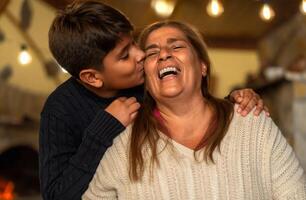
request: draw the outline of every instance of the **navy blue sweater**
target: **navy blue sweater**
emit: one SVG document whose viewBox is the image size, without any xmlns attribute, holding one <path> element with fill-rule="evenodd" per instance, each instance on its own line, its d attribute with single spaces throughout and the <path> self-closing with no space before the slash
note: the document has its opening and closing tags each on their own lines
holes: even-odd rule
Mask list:
<svg viewBox="0 0 306 200">
<path fill-rule="evenodd" d="M 126 128 L 115 118 L 104 110 L 116 97 L 107 99 L 99 97 L 87 89 L 76 80 L 74 78 L 70 78 L 56 89 L 48 98 L 41 114 L 41 120 L 39 138 L 40 174 L 41 189 L 42 195 L 45 200 L 57 199 L 66 200 L 74 200 L 81 199 L 81 196 L 87 188 L 103 155 L 112 144 L 114 138 Z M 121 92 L 120 96 L 134 96 L 141 101 L 143 93 L 143 86 Z"/>
</svg>

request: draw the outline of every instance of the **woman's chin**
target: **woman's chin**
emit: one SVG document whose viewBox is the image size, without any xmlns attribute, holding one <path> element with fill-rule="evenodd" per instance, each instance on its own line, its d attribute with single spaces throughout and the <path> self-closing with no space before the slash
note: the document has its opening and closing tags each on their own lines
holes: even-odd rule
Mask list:
<svg viewBox="0 0 306 200">
<path fill-rule="evenodd" d="M 182 90 L 179 90 L 175 88 L 170 88 L 165 91 L 161 92 L 161 96 L 165 98 L 175 98 L 180 96 L 182 92 Z"/>
</svg>

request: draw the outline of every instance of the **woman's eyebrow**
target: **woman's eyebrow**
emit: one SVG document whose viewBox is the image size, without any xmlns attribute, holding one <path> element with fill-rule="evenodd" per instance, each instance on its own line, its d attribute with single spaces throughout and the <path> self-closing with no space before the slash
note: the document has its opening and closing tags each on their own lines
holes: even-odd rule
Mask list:
<svg viewBox="0 0 306 200">
<path fill-rule="evenodd" d="M 160 47 L 156 44 L 151 44 L 153 45 L 148 45 L 150 46 L 146 47 L 144 51 L 146 51 L 153 48 L 158 48 Z"/>
<path fill-rule="evenodd" d="M 182 38 L 168 38 L 167 40 L 167 44 L 170 44 L 175 42 L 180 41 L 186 42 L 186 40 Z M 156 44 L 152 44 L 148 46 L 147 46 L 144 51 L 146 51 L 153 48 L 158 48 L 160 47 Z"/>
<path fill-rule="evenodd" d="M 186 42 L 186 40 L 182 38 L 168 38 L 167 40 L 167 44 L 169 44 L 173 43 L 177 41 L 181 41 Z"/>
</svg>

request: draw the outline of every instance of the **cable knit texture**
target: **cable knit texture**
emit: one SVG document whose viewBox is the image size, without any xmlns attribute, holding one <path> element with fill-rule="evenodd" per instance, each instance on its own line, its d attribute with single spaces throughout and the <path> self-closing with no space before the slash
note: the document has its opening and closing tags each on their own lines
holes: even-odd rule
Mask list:
<svg viewBox="0 0 306 200">
<path fill-rule="evenodd" d="M 76 80 L 74 78 L 70 78 L 56 89 L 48 98 L 44 106 L 41 116 L 39 139 L 40 177 L 41 189 L 42 196 L 44 200 L 79 200 L 87 187 L 94 174 L 99 163 L 107 148 L 112 145 L 113 140 L 118 134 L 122 132 L 125 128 L 118 120 L 104 110 L 117 97 L 107 98 L 103 98 L 98 96 L 87 89 Z M 141 101 L 142 91 L 141 87 L 123 91 L 117 96 L 137 96 Z"/>
<path fill-rule="evenodd" d="M 142 200 L 174 200 L 207 199 L 249 200 L 254 199 L 292 199 L 301 200 L 306 199 L 306 181 L 305 174 L 298 161 L 292 149 L 280 132 L 271 119 L 262 114 L 258 118 L 251 113 L 247 117 L 243 117 L 235 113 L 227 133 L 221 144 L 221 149 L 214 152 L 215 164 L 194 160 L 194 151 L 172 140 L 163 150 L 167 138 L 163 134 L 159 142 L 158 147 L 161 152 L 159 156 L 161 166 L 154 168 L 153 177 L 150 177 L 150 170 L 146 170 L 141 182 L 133 183 L 130 180 L 128 174 L 128 152 L 131 128 L 127 129 L 115 139 L 114 144 L 106 153 L 100 163 L 87 191 L 83 196 L 85 200 L 90 199 L 94 200 L 107 199 Z M 196 156 L 200 156 L 204 151 L 199 151 Z"/>
</svg>

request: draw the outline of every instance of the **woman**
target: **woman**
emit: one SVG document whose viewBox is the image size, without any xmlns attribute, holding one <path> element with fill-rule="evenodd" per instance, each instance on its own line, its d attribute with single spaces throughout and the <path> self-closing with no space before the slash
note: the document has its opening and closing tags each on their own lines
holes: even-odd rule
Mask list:
<svg viewBox="0 0 306 200">
<path fill-rule="evenodd" d="M 145 97 L 144 108 L 138 115 L 134 125 L 116 138 L 113 145 L 104 156 L 88 189 L 82 197 L 86 199 L 212 199 L 306 199 L 306 183 L 304 171 L 300 166 L 291 148 L 271 119 L 262 114 L 257 117 L 251 114 L 244 118 L 233 112 L 233 106 L 226 101 L 215 98 L 209 93 L 208 84 L 210 69 L 210 64 L 206 48 L 198 33 L 190 27 L 180 22 L 168 21 L 154 24 L 145 29 L 140 38 L 140 45 L 146 53 L 145 67 L 147 92 Z"/>
</svg>

